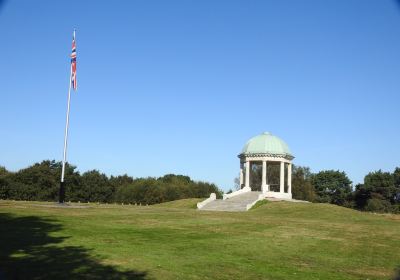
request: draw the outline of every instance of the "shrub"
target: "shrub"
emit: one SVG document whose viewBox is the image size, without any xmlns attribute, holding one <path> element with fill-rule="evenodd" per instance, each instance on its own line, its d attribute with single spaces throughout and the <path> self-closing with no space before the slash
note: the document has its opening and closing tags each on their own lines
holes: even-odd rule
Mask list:
<svg viewBox="0 0 400 280">
<path fill-rule="evenodd" d="M 391 211 L 392 209 L 392 205 L 388 201 L 376 198 L 372 198 L 367 201 L 367 206 L 366 204 L 365 210 L 368 211 L 380 213 L 386 213 Z"/>
</svg>

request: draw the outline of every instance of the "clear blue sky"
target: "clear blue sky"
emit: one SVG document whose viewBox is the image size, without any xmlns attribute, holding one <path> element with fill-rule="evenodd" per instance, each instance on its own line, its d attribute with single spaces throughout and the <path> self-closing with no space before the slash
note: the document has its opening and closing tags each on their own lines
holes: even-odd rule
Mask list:
<svg viewBox="0 0 400 280">
<path fill-rule="evenodd" d="M 1 55 L 0 164 L 14 171 L 44 159 L 62 160 L 62 155 L 72 30 L 77 29 L 78 92 L 72 95 L 68 159 L 82 171 L 98 169 L 109 175 L 129 174 L 135 177 L 163 175 L 167 173 L 186 174 L 197 180 L 212 181 L 225 190 L 231 188 L 239 170 L 238 153 L 249 138 L 264 131 L 269 131 L 285 140 L 295 156 L 295 164 L 309 166 L 314 172 L 326 169 L 339 169 L 345 171 L 354 183 L 362 182 L 364 175 L 376 169 L 391 171 L 400 164 L 400 4 L 395 0 L 259 1 L 20 1 L 7 0 L 0 7 Z"/>
</svg>

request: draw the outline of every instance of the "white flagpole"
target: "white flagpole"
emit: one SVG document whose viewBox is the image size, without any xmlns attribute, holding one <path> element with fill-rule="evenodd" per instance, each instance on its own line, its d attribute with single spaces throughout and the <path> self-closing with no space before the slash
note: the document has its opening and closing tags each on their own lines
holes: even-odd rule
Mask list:
<svg viewBox="0 0 400 280">
<path fill-rule="evenodd" d="M 70 71 L 69 85 L 68 96 L 67 108 L 66 119 L 65 132 L 64 139 L 64 143 L 63 156 L 62 167 L 61 178 L 59 194 L 59 203 L 64 203 L 65 197 L 65 185 L 64 180 L 65 172 L 65 168 L 67 153 L 67 148 L 68 132 L 69 124 L 70 104 L 71 94 L 72 74 L 72 64 L 71 62 Z M 75 39 L 75 29 L 73 35 L 74 41 Z"/>
<path fill-rule="evenodd" d="M 72 67 L 71 65 L 70 76 L 70 80 L 68 94 L 68 100 L 67 107 L 66 120 L 65 131 L 64 144 L 62 168 L 61 181 L 62 182 L 64 182 L 65 168 L 66 159 L 67 145 L 68 134 L 69 122 L 70 103 L 71 96 L 70 91 L 71 93 L 71 87 L 72 71 Z"/>
<path fill-rule="evenodd" d="M 71 92 L 72 66 L 71 64 L 70 75 L 69 83 L 68 98 L 67 108 L 66 119 L 65 131 L 64 140 L 63 159 L 62 164 L 61 181 L 60 186 L 59 203 L 64 203 L 65 195 L 64 179 L 65 173 L 65 168 L 67 152 L 67 142 L 68 136 L 69 120 L 70 106 Z"/>
</svg>

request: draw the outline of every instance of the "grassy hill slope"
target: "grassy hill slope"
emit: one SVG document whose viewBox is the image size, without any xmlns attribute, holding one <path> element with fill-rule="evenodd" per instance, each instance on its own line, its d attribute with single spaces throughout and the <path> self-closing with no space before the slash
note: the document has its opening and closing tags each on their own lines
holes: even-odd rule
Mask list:
<svg viewBox="0 0 400 280">
<path fill-rule="evenodd" d="M 383 279 L 390 279 L 396 267 L 400 266 L 400 216 L 363 213 L 333 205 L 278 202 L 266 204 L 244 213 L 228 213 L 197 211 L 194 207 L 199 200 L 189 199 L 152 206 L 89 205 L 89 208 L 64 208 L 46 207 L 41 203 L 0 201 L 0 279 L 14 277 L 24 278 L 93 279 Z"/>
</svg>

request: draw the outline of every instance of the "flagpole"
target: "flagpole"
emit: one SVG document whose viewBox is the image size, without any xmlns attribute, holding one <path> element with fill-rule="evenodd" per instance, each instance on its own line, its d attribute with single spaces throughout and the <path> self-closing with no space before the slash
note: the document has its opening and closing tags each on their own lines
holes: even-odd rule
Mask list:
<svg viewBox="0 0 400 280">
<path fill-rule="evenodd" d="M 70 71 L 69 87 L 68 94 L 67 110 L 66 117 L 65 133 L 64 138 L 64 146 L 63 155 L 62 168 L 60 185 L 59 196 L 59 203 L 64 203 L 65 199 L 65 184 L 64 180 L 65 170 L 66 159 L 67 149 L 67 142 L 68 136 L 69 120 L 70 106 L 71 92 L 71 88 L 72 80 L 71 82 L 72 76 L 72 66 L 71 64 Z"/>
</svg>

